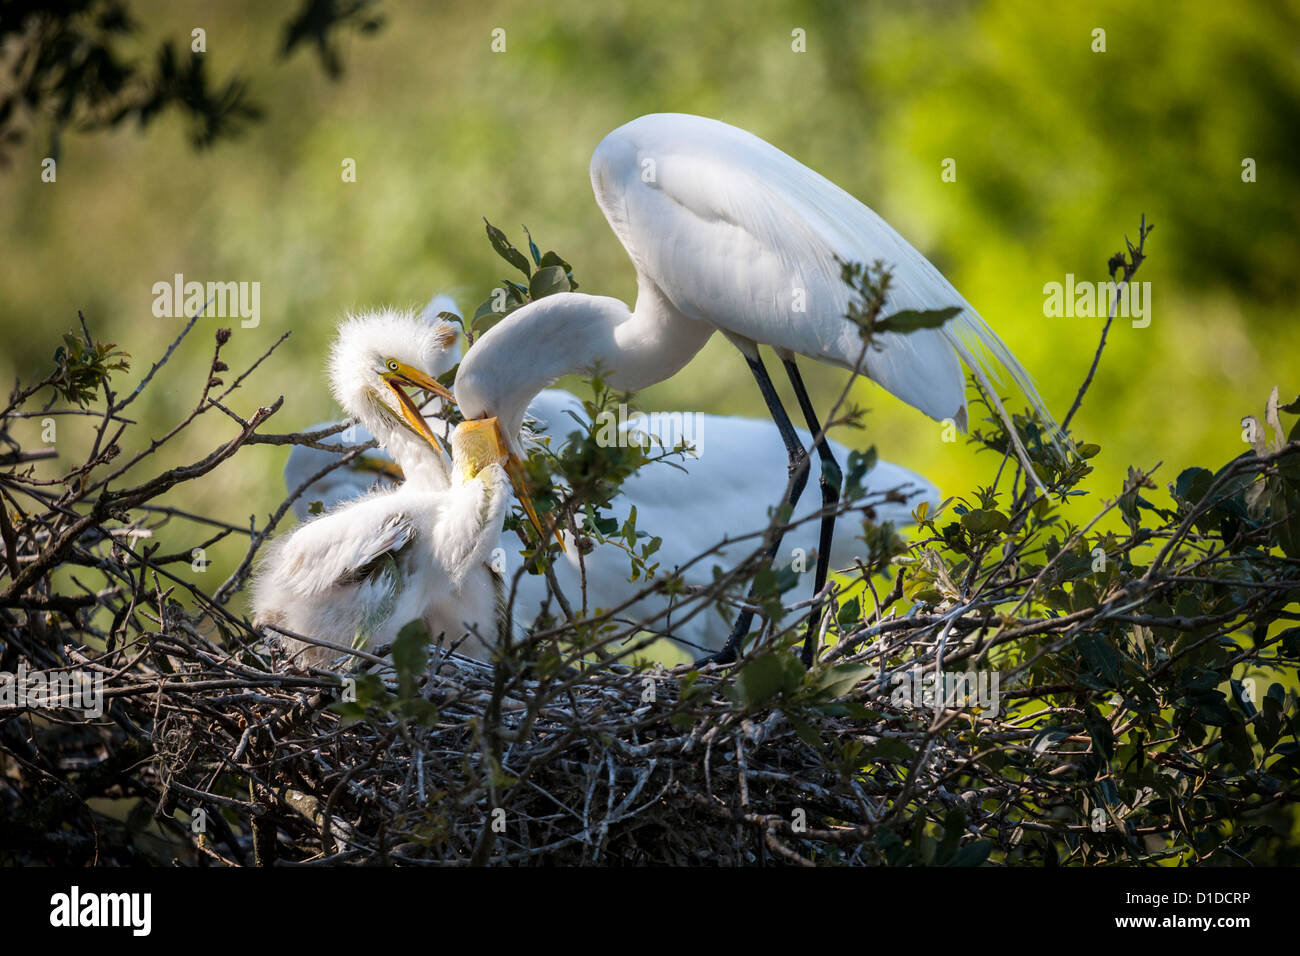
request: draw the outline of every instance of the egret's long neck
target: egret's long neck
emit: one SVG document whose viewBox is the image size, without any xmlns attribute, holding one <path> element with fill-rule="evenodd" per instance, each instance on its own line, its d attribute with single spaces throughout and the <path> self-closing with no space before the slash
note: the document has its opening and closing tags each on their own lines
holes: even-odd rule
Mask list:
<svg viewBox="0 0 1300 956">
<path fill-rule="evenodd" d="M 421 438 L 403 430 L 399 432 L 395 430 L 386 447 L 396 463 L 402 468 L 408 484 L 417 483 L 440 489 L 447 488 L 449 481 L 449 471 L 445 455 L 435 451 Z"/>
<path fill-rule="evenodd" d="M 606 382 L 617 389 L 634 390 L 662 381 L 679 371 L 704 345 L 714 328 L 681 315 L 653 288 L 642 285 L 635 312 L 618 299 L 567 292 L 548 296 L 519 309 L 483 335 L 468 352 L 458 372 L 454 391 L 465 418 L 498 417 L 510 441 L 517 435 L 528 403 L 542 390 L 564 375 L 602 370 Z"/>
<path fill-rule="evenodd" d="M 425 440 L 386 417 L 372 415 L 362 416 L 362 422 L 376 438 L 378 442 L 401 468 L 408 484 L 428 487 L 438 490 L 447 489 L 449 482 L 449 468 L 445 456 L 431 447 Z"/>
</svg>

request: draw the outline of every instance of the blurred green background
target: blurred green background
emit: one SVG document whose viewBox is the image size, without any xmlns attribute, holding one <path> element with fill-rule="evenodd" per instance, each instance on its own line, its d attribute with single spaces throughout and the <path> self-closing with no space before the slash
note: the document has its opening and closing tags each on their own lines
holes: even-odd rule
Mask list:
<svg viewBox="0 0 1300 956">
<path fill-rule="evenodd" d="M 132 385 L 182 324 L 152 316 L 152 285 L 182 272 L 188 279 L 261 282 L 261 327 L 208 319 L 136 410 L 154 436 L 189 409 L 206 374 L 211 328 L 235 325 L 226 358 L 235 373 L 288 330 L 293 337 L 234 397 L 241 414 L 285 395 L 273 430 L 292 431 L 337 414 L 320 374 L 334 322 L 346 310 L 384 303 L 417 305 L 446 290 L 471 311 L 507 269 L 487 246 L 481 216 L 520 238 L 519 224 L 571 262 L 584 291 L 633 298 L 634 271 L 591 196 L 586 167 L 593 147 L 613 128 L 648 111 L 686 111 L 720 118 L 767 139 L 869 204 L 938 265 L 1036 376 L 1049 408 L 1064 416 L 1095 351 L 1101 319 L 1043 317 L 1045 282 L 1098 279 L 1143 212 L 1156 225 L 1139 279 L 1152 283 L 1153 319 L 1145 330 L 1120 321 L 1075 427 L 1078 438 L 1102 445 L 1084 511 L 1118 492 L 1127 465 L 1155 466 L 1162 486 L 1189 464 L 1215 466 L 1242 451 L 1240 416 L 1259 414 L 1274 383 L 1288 400 L 1300 389 L 1292 327 L 1300 258 L 1300 4 L 1133 4 L 720 2 L 707 5 L 384 2 L 379 32 L 343 38 L 344 76 L 332 82 L 309 53 L 278 59 L 287 6 L 259 3 L 134 3 L 142 28 L 130 42 L 146 57 L 161 38 L 205 28 L 212 76 L 240 72 L 266 115 L 240 138 L 195 153 L 174 115 L 139 130 L 63 137 L 56 184 L 39 181 L 47 137 L 38 123 L 0 174 L 0 213 L 5 235 L 0 283 L 0 380 L 31 379 L 49 370 L 51 352 L 82 310 L 96 335 L 133 354 Z M 994 456 L 940 441 L 939 426 L 865 382 L 854 397 L 870 410 L 868 431 L 837 436 L 925 473 L 947 493 L 966 492 L 992 472 Z M 742 360 L 720 336 L 680 375 L 639 395 L 641 407 L 761 416 L 764 408 Z M 240 523 L 280 502 L 285 448 L 247 448 L 207 480 L 179 491 L 173 501 Z M 213 414 L 162 455 L 166 466 L 201 457 L 234 432 L 232 422 Z M 842 388 L 845 373 L 804 364 L 821 408 Z M 243 554 L 244 541 L 228 539 L 210 554 L 220 574 Z M 208 534 L 177 523 L 163 532 L 167 552 Z M 58 445 L 79 441 L 78 421 L 64 419 Z M 343 159 L 356 159 L 357 183 L 342 182 Z M 506 52 L 491 51 L 492 29 L 505 29 Z M 1256 161 L 1257 182 L 1242 182 L 1244 158 Z M 944 159 L 956 159 L 956 182 L 941 181 Z M 792 30 L 806 31 L 806 52 L 792 51 Z M 1094 52 L 1094 29 L 1105 29 L 1105 51 Z"/>
</svg>

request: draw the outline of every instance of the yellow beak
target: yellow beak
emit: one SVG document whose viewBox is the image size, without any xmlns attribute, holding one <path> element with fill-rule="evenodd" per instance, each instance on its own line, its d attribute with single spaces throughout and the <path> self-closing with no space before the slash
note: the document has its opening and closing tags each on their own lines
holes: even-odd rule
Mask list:
<svg viewBox="0 0 1300 956">
<path fill-rule="evenodd" d="M 545 542 L 547 534 L 528 494 L 528 482 L 522 461 L 510 449 L 497 419 L 494 417 L 463 422 L 457 429 L 456 449 L 453 453 L 458 459 L 466 476 L 470 478 L 490 462 L 501 462 L 510 478 L 518 499 L 540 539 Z M 566 550 L 561 532 L 558 525 L 553 532 L 562 550 Z"/>
<path fill-rule="evenodd" d="M 399 409 L 403 418 L 409 426 L 435 449 L 450 451 L 432 432 L 422 414 L 402 388 L 389 378 L 387 382 L 397 398 L 399 403 Z"/>
<path fill-rule="evenodd" d="M 384 379 L 398 399 L 401 413 L 408 425 L 435 448 L 450 451 L 430 430 L 424 417 L 400 385 L 405 384 L 421 389 L 437 396 L 446 402 L 455 403 L 454 394 L 424 372 L 399 362 L 397 369 L 384 374 Z"/>
<path fill-rule="evenodd" d="M 433 378 L 420 370 L 408 365 L 399 362 L 395 371 L 388 372 L 384 377 L 391 381 L 398 380 L 436 395 L 445 401 L 455 405 L 456 401 L 453 393 Z"/>
</svg>

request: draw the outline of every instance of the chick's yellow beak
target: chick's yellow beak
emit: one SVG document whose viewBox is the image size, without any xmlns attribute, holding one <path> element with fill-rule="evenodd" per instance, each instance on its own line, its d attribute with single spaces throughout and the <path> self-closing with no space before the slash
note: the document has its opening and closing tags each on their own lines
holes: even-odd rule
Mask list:
<svg viewBox="0 0 1300 956">
<path fill-rule="evenodd" d="M 450 391 L 424 372 L 403 363 L 394 363 L 395 367 L 384 373 L 383 378 L 397 397 L 401 414 L 408 425 L 434 448 L 450 451 L 430 430 L 424 417 L 402 387 L 407 385 L 421 389 L 437 396 L 446 402 L 455 403 L 454 397 Z"/>
<path fill-rule="evenodd" d="M 386 378 L 387 383 L 398 400 L 398 408 L 406 424 L 425 440 L 436 450 L 445 450 L 450 453 L 449 449 L 434 435 L 420 411 L 400 385 L 391 379 Z"/>
<path fill-rule="evenodd" d="M 522 461 L 510 449 L 497 419 L 495 417 L 464 422 L 458 426 L 454 442 L 453 458 L 460 464 L 464 477 L 470 478 L 492 463 L 501 463 L 510 478 L 518 499 L 540 539 L 545 542 L 547 534 L 533 505 L 528 490 L 528 480 Z M 561 549 L 566 549 L 560 530 L 557 526 L 554 532 Z"/>
<path fill-rule="evenodd" d="M 391 382 L 398 381 L 422 389 L 454 405 L 457 404 L 453 393 L 430 376 L 418 369 L 400 362 L 393 362 L 397 367 L 387 372 L 384 377 Z"/>
</svg>

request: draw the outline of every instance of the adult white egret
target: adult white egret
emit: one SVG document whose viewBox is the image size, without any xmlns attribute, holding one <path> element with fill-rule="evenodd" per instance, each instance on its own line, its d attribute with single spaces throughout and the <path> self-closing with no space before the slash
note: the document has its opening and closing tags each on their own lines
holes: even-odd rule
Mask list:
<svg viewBox="0 0 1300 956">
<path fill-rule="evenodd" d="M 611 386 L 635 391 L 677 373 L 718 330 L 741 349 L 785 444 L 790 475 L 787 505 L 798 499 L 807 480 L 807 455 L 759 357 L 759 344 L 772 346 L 787 372 L 810 431 L 822 431 L 794 359 L 798 354 L 850 370 L 857 367 L 864 347 L 857 327 L 844 318 L 852 293 L 843 281 L 839 261 L 884 262 L 892 271 L 887 311 L 960 307 L 963 311 L 940 328 L 880 336 L 861 364 L 862 373 L 930 417 L 967 427 L 964 361 L 1003 418 L 1021 457 L 1027 459 L 993 384 L 1005 372 L 1053 434 L 1057 430 L 1027 374 L 999 338 L 930 262 L 868 207 L 812 170 L 750 133 L 711 119 L 681 114 L 652 114 L 610 132 L 594 151 L 589 173 L 597 202 L 635 265 L 639 287 L 634 310 L 615 298 L 569 293 L 551 295 L 518 309 L 484 334 L 462 361 L 455 385 L 456 398 L 466 419 L 496 418 L 512 451 L 520 452 L 518 429 L 531 397 L 563 375 L 599 366 Z M 819 442 L 823 510 L 816 590 L 825 582 L 841 473 L 828 443 Z M 731 661 L 753 618 L 745 611 L 716 660 Z M 810 663 L 818 621 L 815 606 L 803 655 Z M 769 547 L 774 554 L 781 541 L 775 534 Z"/>
<path fill-rule="evenodd" d="M 412 314 L 383 311 L 348 320 L 341 327 L 329 364 L 335 399 L 374 434 L 403 469 L 405 480 L 397 489 L 377 491 L 309 521 L 270 544 L 253 583 L 253 615 L 256 626 L 273 625 L 325 642 L 332 647 L 316 647 L 290 638 L 282 642 L 302 664 L 319 666 L 351 648 L 391 641 L 406 622 L 423 617 L 430 606 L 448 598 L 476 604 L 476 594 L 461 594 L 461 584 L 496 540 L 481 528 L 499 526 L 509 501 L 509 478 L 486 467 L 452 481 L 436 438 L 405 388 L 420 388 L 449 400 L 450 394 L 431 376 L 446 349 L 445 329 L 417 320 Z"/>
</svg>

